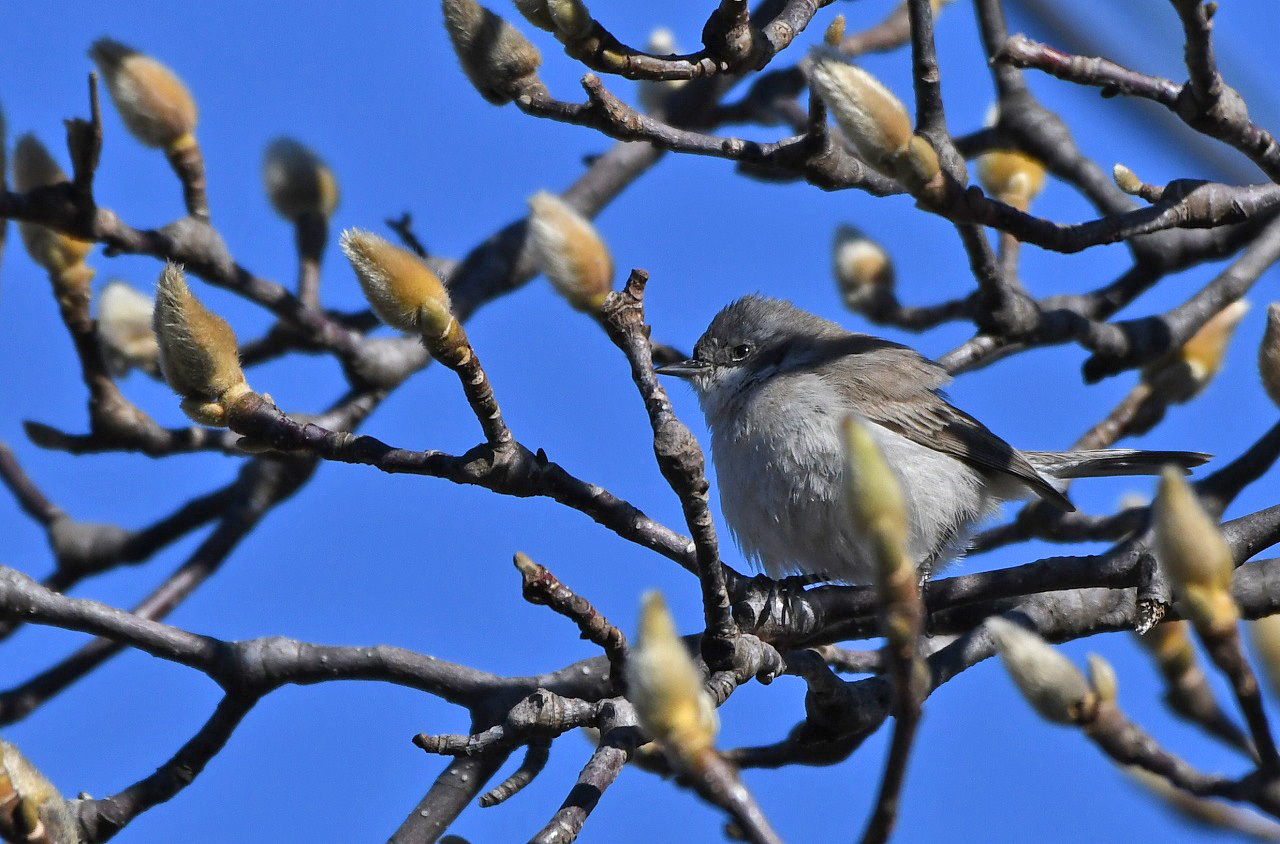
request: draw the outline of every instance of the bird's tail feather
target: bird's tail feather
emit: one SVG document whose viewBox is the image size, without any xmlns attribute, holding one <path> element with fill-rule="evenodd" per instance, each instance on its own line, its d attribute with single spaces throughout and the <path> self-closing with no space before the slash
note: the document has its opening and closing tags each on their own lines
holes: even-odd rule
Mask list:
<svg viewBox="0 0 1280 844">
<path fill-rule="evenodd" d="M 1206 453 L 1185 451 L 1165 451 L 1126 449 L 1096 449 L 1061 452 L 1027 451 L 1023 453 L 1029 462 L 1040 472 L 1048 477 L 1065 480 L 1075 478 L 1159 474 L 1163 466 L 1171 464 L 1176 465 L 1187 471 L 1192 467 L 1205 463 L 1212 456 Z"/>
</svg>

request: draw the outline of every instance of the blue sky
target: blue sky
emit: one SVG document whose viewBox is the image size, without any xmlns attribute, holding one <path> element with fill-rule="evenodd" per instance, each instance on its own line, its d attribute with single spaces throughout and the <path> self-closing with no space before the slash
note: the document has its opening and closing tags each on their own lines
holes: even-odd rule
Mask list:
<svg viewBox="0 0 1280 844">
<path fill-rule="evenodd" d="M 163 59 L 187 81 L 199 103 L 213 219 L 237 259 L 261 275 L 290 284 L 294 270 L 292 231 L 272 213 L 260 185 L 261 150 L 277 134 L 295 135 L 330 161 L 343 190 L 334 228 L 373 227 L 405 210 L 432 251 L 455 258 L 525 211 L 524 198 L 540 189 L 563 190 L 610 141 L 587 130 L 544 122 L 484 103 L 459 73 L 434 3 L 4 3 L 5 49 L 0 52 L 0 98 L 12 134 L 32 131 L 61 157 L 62 119 L 86 113 L 87 46 L 106 34 Z M 332 464 L 243 543 L 218 575 L 170 617 L 174 625 L 226 639 L 279 634 L 330 644 L 395 644 L 500 673 L 535 673 L 593 654 L 567 621 L 522 601 L 510 554 L 525 550 L 629 632 L 644 589 L 663 589 L 683 631 L 698 626 L 697 582 L 676 566 L 545 500 L 516 500 L 439 481 Z M 883 241 L 896 259 L 902 300 L 919 304 L 965 294 L 973 283 L 951 226 L 915 210 L 910 200 L 743 181 L 726 161 L 668 156 L 598 218 L 620 273 L 641 266 L 652 274 L 647 303 L 655 337 L 688 349 L 719 306 L 749 291 L 779 295 L 858 330 L 866 323 L 841 310 L 829 270 L 829 240 L 838 223 L 854 223 Z M 119 841 L 378 840 L 396 827 L 444 763 L 409 745 L 415 732 L 466 732 L 466 713 L 417 692 L 372 683 L 283 688 L 264 699 L 192 788 L 135 821 Z M 1038 721 L 994 662 L 967 671 L 928 702 L 906 789 L 898 841 L 1083 840 L 1149 836 L 1177 842 L 1202 836 L 1144 798 L 1080 735 Z M 594 323 L 568 308 L 541 279 L 483 309 L 467 327 L 517 438 L 675 527 L 679 506 L 654 467 L 646 420 L 622 359 Z M 29 418 L 77 432 L 85 427 L 83 386 L 46 283 L 11 231 L 0 274 L 0 436 L 54 501 L 80 519 L 143 526 L 187 498 L 230 481 L 238 461 L 221 457 L 63 456 L 27 444 L 19 422 Z M 131 651 L 5 731 L 67 793 L 110 794 L 155 769 L 207 719 L 220 693 L 195 672 Z M 1070 346 L 1027 353 L 958 380 L 953 400 L 1021 448 L 1065 448 L 1133 386 L 1132 372 L 1086 388 L 1079 378 L 1082 350 Z M 1228 174 L 1178 150 L 1190 131 L 1138 132 L 1156 107 L 1126 105 L 1034 75 L 1033 90 L 1067 118 L 1083 148 L 1106 166 L 1121 160 L 1153 183 L 1183 176 L 1261 180 L 1242 158 L 1227 153 Z M 1192 406 L 1176 409 L 1144 444 L 1238 455 L 1275 420 L 1252 363 L 1267 301 L 1276 297 L 1274 270 L 1261 280 L 1220 379 Z M 849 839 L 860 830 L 877 783 L 887 736 L 879 734 L 839 767 L 748 772 L 746 778 L 785 839 Z M 587 823 L 582 841 L 715 840 L 723 819 L 688 793 L 638 771 L 625 771 Z M 399 389 L 363 430 L 397 446 L 465 451 L 479 436 L 453 375 L 433 367 Z M 132 141 L 109 104 L 96 198 L 136 226 L 158 226 L 181 214 L 181 196 L 162 157 Z M 1130 637 L 1114 635 L 1066 647 L 1076 659 L 1095 649 L 1118 667 L 1121 704 L 1170 748 L 1208 769 L 1239 770 L 1238 760 L 1173 721 L 1159 705 L 1160 683 Z M 473 841 L 522 840 L 537 831 L 564 798 L 591 747 L 570 735 L 554 744 L 550 765 L 526 791 L 498 809 L 468 809 L 453 830 Z M 1140 68 L 1179 79 L 1180 33 L 1171 9 L 1155 0 L 1123 6 L 1089 0 L 1072 7 Z M 970 7 L 957 3 L 941 16 L 939 50 L 949 121 L 960 132 L 979 126 L 991 99 Z M 1277 107 L 1265 97 L 1275 60 L 1249 41 L 1268 3 L 1225 3 L 1217 22 L 1224 68 L 1251 98 L 1252 114 L 1266 126 Z M 724 746 L 773 742 L 803 716 L 801 681 L 742 688 L 722 711 Z M 1025 248 L 1022 274 L 1034 294 L 1093 289 L 1127 266 L 1121 246 L 1068 257 Z M 340 390 L 334 362 L 302 357 L 252 370 L 249 382 L 291 411 L 316 410 Z M 626 41 L 641 42 L 655 23 L 671 26 L 681 46 L 695 46 L 706 10 L 667 0 L 645 5 L 593 3 L 593 11 Z M 74 594 L 126 607 L 148 592 L 196 546 L 197 534 L 145 564 L 83 583 Z M 33 628 L 0 645 L 0 686 L 14 685 L 80 645 L 81 635 Z M 39 576 L 52 565 L 42 532 L 0 495 L 5 563 Z M 1175 305 L 1214 275 L 1209 265 L 1170 279 L 1123 314 L 1144 315 Z M 1151 493 L 1152 482 L 1132 479 L 1078 484 L 1072 496 L 1086 511 L 1110 510 L 1125 492 Z M 95 256 L 99 285 L 115 277 L 149 290 L 160 268 L 153 259 Z M 355 279 L 331 243 L 321 294 L 335 308 L 362 305 Z M 185 424 L 169 391 L 136 374 L 123 387 L 163 425 Z M 576 100 L 581 69 L 536 31 L 553 93 Z M 266 327 L 263 313 L 204 285 L 198 292 L 246 338 Z M 1069 188 L 1052 184 L 1032 210 L 1065 222 L 1094 216 Z M 902 50 L 864 63 L 909 103 L 909 55 Z M 1022 563 L 1055 551 L 1022 546 L 962 563 L 964 571 Z M 938 356 L 968 336 L 962 325 L 916 337 L 888 334 Z M 873 1 L 835 6 L 854 29 L 879 19 L 892 4 Z M 705 444 L 705 429 L 691 394 L 673 385 L 675 408 Z M 1229 518 L 1273 504 L 1265 480 L 1239 498 Z M 744 136 L 772 140 L 778 129 L 747 128 Z M 631 98 L 630 82 L 607 79 L 610 90 Z M 726 561 L 744 567 L 722 528 Z"/>
</svg>

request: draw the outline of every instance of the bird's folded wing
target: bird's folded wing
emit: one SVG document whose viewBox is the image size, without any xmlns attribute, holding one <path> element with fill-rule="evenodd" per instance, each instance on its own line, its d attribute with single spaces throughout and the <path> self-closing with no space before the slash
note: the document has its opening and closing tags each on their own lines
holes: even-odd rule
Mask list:
<svg viewBox="0 0 1280 844">
<path fill-rule="evenodd" d="M 926 377 L 937 365 L 910 352 L 911 361 L 906 355 L 894 364 L 905 371 L 900 378 L 866 377 L 866 361 L 853 354 L 840 362 L 844 376 L 831 379 L 848 393 L 846 397 L 862 416 L 912 441 L 961 460 L 983 471 L 1000 473 L 1022 482 L 1042 498 L 1066 510 L 1075 509 L 1068 499 L 1035 470 L 1023 455 L 976 419 L 952 405 L 932 387 L 939 379 Z"/>
</svg>

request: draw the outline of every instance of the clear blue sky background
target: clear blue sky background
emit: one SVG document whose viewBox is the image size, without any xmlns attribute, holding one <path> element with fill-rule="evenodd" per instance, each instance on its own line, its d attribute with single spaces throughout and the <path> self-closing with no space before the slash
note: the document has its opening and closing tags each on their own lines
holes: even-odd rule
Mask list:
<svg viewBox="0 0 1280 844">
<path fill-rule="evenodd" d="M 327 157 L 343 186 L 335 227 L 373 227 L 407 209 L 433 252 L 456 257 L 525 210 L 524 198 L 540 189 L 563 190 L 610 141 L 588 131 L 535 120 L 482 102 L 458 72 L 435 3 L 4 3 L 0 95 L 12 135 L 31 130 L 62 157 L 62 118 L 86 113 L 87 46 L 107 34 L 162 58 L 188 82 L 199 102 L 213 217 L 236 258 L 259 274 L 288 283 L 294 272 L 291 229 L 271 213 L 260 186 L 260 152 L 274 135 L 293 134 Z M 565 620 L 523 602 L 510 554 L 525 550 L 630 632 L 642 590 L 662 588 L 685 631 L 699 622 L 696 582 L 668 561 L 623 542 L 582 516 L 542 500 L 517 500 L 437 481 L 329 464 L 297 498 L 273 512 L 216 577 L 170 617 L 180 627 L 228 639 L 278 634 L 326 643 L 395 644 L 504 674 L 549 670 L 593 653 Z M 719 306 L 751 290 L 781 295 L 858 330 L 865 323 L 841 309 L 830 278 L 828 249 L 835 225 L 851 221 L 884 241 L 897 259 L 902 299 L 917 304 L 965 294 L 973 283 L 951 226 L 914 210 L 910 201 L 744 181 L 722 160 L 667 157 L 598 219 L 619 267 L 650 270 L 649 313 L 656 337 L 689 348 Z M 466 713 L 419 693 L 375 683 L 284 688 L 263 700 L 192 788 L 133 823 L 119 841 L 380 841 L 398 825 L 444 764 L 409 745 L 415 732 L 466 732 Z M 929 701 L 905 793 L 899 841 L 1199 839 L 1201 834 L 1146 799 L 1077 733 L 1042 724 L 1017 696 L 997 663 L 966 672 Z M 654 468 L 644 415 L 619 352 L 540 280 L 480 311 L 468 328 L 518 438 L 676 527 L 679 506 Z M 80 519 L 143 526 L 186 498 L 229 481 L 239 461 L 218 456 L 68 458 L 26 444 L 20 419 L 84 430 L 84 390 L 46 282 L 11 232 L 0 281 L 0 435 L 50 497 Z M 5 732 L 67 793 L 109 794 L 154 770 L 204 722 L 220 695 L 213 682 L 189 670 L 129 651 Z M 1070 347 L 1028 353 L 957 381 L 952 397 L 1019 447 L 1063 448 L 1112 406 L 1135 382 L 1131 373 L 1085 389 L 1078 375 L 1084 352 Z M 862 826 L 884 757 L 883 731 L 841 766 L 746 774 L 779 831 L 790 841 L 850 840 Z M 1236 456 L 1275 420 L 1253 368 L 1265 302 L 1276 296 L 1274 271 L 1261 280 L 1223 375 L 1193 407 L 1177 409 L 1146 443 Z M 1135 132 L 1156 113 L 1033 75 L 1034 90 L 1066 116 L 1083 147 L 1105 165 L 1122 160 L 1151 182 L 1224 173 L 1178 151 L 1189 131 Z M 687 793 L 641 772 L 626 770 L 588 822 L 582 841 L 717 840 L 723 818 Z M 434 367 L 406 384 L 367 425 L 365 431 L 402 447 L 465 450 L 479 437 L 453 376 Z M 162 157 L 132 141 L 109 104 L 97 199 L 136 226 L 162 225 L 181 213 L 180 195 Z M 1240 770 L 1239 761 L 1172 720 L 1158 704 L 1160 683 L 1130 638 L 1118 634 L 1067 647 L 1076 659 L 1096 649 L 1118 666 L 1122 705 L 1171 748 L 1208 769 Z M 570 735 L 556 742 L 548 769 L 521 795 L 495 810 L 468 809 L 454 830 L 474 841 L 524 841 L 562 801 L 591 748 Z M 1069 3 L 1138 67 L 1180 79 L 1180 31 L 1167 3 Z M 949 121 L 959 132 L 979 126 L 991 99 L 970 7 L 958 2 L 940 20 L 940 54 Z M 1276 112 L 1267 79 L 1276 66 L 1257 39 L 1269 2 L 1224 3 L 1217 24 L 1224 63 L 1265 125 Z M 724 746 L 778 740 L 802 715 L 803 683 L 784 677 L 768 688 L 744 687 L 722 711 Z M 1068 257 L 1026 248 L 1023 275 L 1035 294 L 1093 289 L 1126 267 L 1126 250 L 1115 246 Z M 339 370 L 331 361 L 300 358 L 252 371 L 249 381 L 292 411 L 316 410 L 337 395 Z M 623 38 L 641 42 L 655 23 L 672 26 L 682 46 L 694 46 L 709 4 L 596 2 L 593 10 Z M 16 684 L 83 643 L 79 634 L 30 628 L 0 647 L 0 686 Z M 179 564 L 200 539 L 192 536 L 145 565 L 83 583 L 76 594 L 128 607 Z M 1 562 L 41 576 L 51 565 L 43 534 L 0 495 Z M 1141 299 L 1125 315 L 1165 310 L 1209 280 L 1215 268 L 1200 267 Z M 347 309 L 362 304 L 350 269 L 331 246 L 322 289 L 327 304 Z M 117 276 L 148 290 L 160 269 L 153 259 L 94 257 L 99 284 Z M 124 389 L 165 425 L 184 424 L 173 396 L 137 374 Z M 1123 493 L 1153 488 L 1144 480 L 1081 483 L 1073 495 L 1086 511 L 1110 510 Z M 247 338 L 266 327 L 264 315 L 227 294 L 201 286 L 201 294 Z M 575 100 L 580 69 L 537 31 L 551 90 Z M 813 43 L 836 10 L 856 29 L 879 19 L 891 4 L 870 0 L 828 8 L 800 45 Z M 1093 216 L 1071 190 L 1052 184 L 1035 210 L 1068 222 Z M 909 55 L 903 50 L 865 63 L 909 102 Z M 965 571 L 1026 562 L 1052 550 L 1026 546 L 963 563 Z M 938 356 L 967 336 L 956 325 L 905 341 Z M 1275 503 L 1275 476 L 1243 494 L 1228 517 Z M 672 391 L 679 413 L 706 442 L 697 403 L 678 384 Z M 1226 155 L 1230 179 L 1261 180 L 1240 156 Z M 610 89 L 632 97 L 630 82 L 611 80 Z M 723 529 L 726 559 L 742 566 Z M 775 138 L 775 130 L 750 128 L 750 138 Z M 1031 26 L 1014 12 L 1012 30 Z"/>
</svg>

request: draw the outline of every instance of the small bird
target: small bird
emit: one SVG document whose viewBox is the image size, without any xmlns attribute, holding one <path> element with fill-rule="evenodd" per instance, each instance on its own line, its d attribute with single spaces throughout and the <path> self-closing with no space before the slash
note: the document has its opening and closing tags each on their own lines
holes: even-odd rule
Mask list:
<svg viewBox="0 0 1280 844">
<path fill-rule="evenodd" d="M 658 373 L 687 379 L 697 394 L 708 425 L 724 516 L 743 553 L 773 578 L 801 572 L 855 584 L 872 580 L 873 565 L 848 516 L 841 422 L 850 413 L 865 423 L 900 481 L 910 520 L 908 551 L 925 576 L 964 552 L 973 528 L 1002 501 L 1038 497 L 1066 510 L 1075 509 L 1058 486 L 1071 478 L 1158 473 L 1166 463 L 1188 468 L 1205 462 L 1210 455 L 1195 452 L 1112 449 L 1057 452 L 1016 450 L 975 418 L 953 406 L 940 390 L 951 378 L 944 369 L 904 345 L 848 330 L 781 300 L 751 294 L 723 308 L 697 342 L 692 359 L 657 368 Z"/>
</svg>

